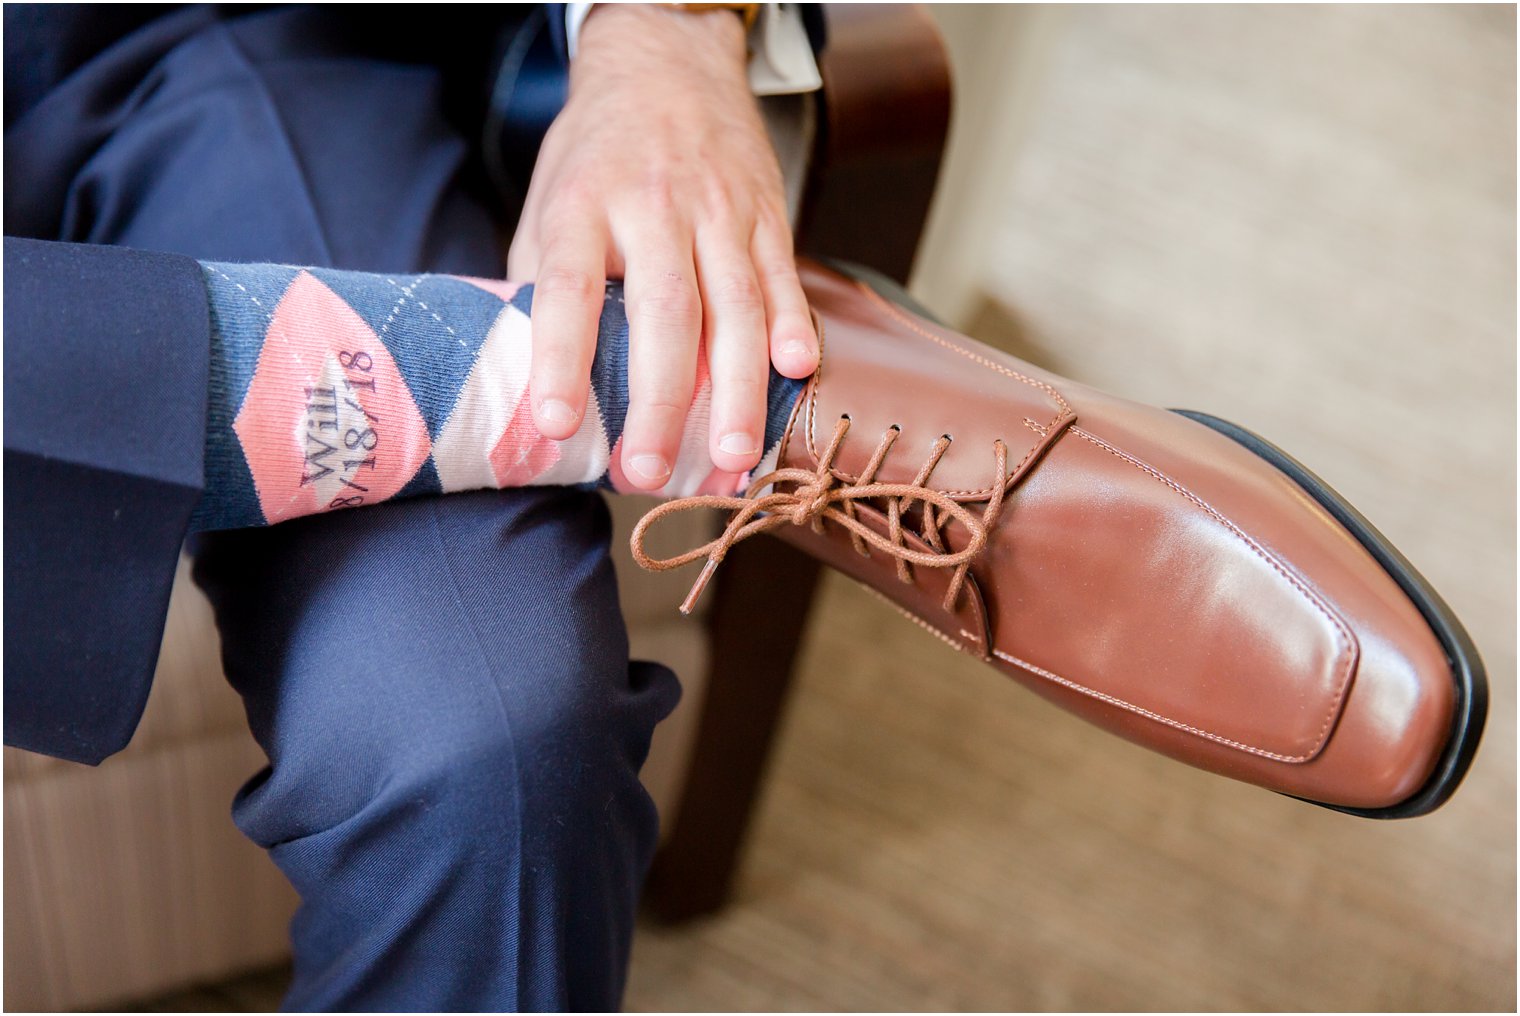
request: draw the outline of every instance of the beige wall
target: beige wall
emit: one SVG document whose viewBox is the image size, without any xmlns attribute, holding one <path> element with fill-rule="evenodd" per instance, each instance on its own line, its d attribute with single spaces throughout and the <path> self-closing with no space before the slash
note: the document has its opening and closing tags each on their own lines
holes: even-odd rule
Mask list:
<svg viewBox="0 0 1520 1016">
<path fill-rule="evenodd" d="M 1414 909 L 1430 919 L 1386 931 L 1411 943 L 1450 923 L 1440 912 L 1459 907 L 1474 917 L 1473 940 L 1498 941 L 1497 999 L 1513 1004 L 1515 867 L 1515 8 L 1348 6 L 985 7 L 943 4 L 935 9 L 953 53 L 960 90 L 953 147 L 915 287 L 918 296 L 979 337 L 1084 381 L 1157 404 L 1206 410 L 1238 421 L 1286 447 L 1346 494 L 1422 569 L 1468 624 L 1488 664 L 1494 694 L 1487 739 L 1468 783 L 1446 812 L 1387 832 L 1358 834 L 1350 843 L 1375 852 L 1449 852 L 1463 872 L 1427 883 Z M 1351 996 L 1346 1004 L 1379 1005 L 1379 998 Z"/>
</svg>

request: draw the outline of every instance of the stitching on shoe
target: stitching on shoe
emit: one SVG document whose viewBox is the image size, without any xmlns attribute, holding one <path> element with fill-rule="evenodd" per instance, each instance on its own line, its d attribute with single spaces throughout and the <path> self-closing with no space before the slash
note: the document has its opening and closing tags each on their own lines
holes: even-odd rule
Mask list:
<svg viewBox="0 0 1520 1016">
<path fill-rule="evenodd" d="M 1219 523 L 1271 567 L 1335 628 L 1339 645 L 1337 656 L 1341 673 L 1336 691 L 1312 749 L 1304 756 L 1288 757 L 1258 749 L 1250 749 L 1255 753 L 1285 761 L 1304 761 L 1315 756 L 1322 749 L 1330 729 L 1339 713 L 1353 674 L 1356 660 L 1356 640 L 1348 625 L 1308 586 L 1227 517 L 1196 494 L 1156 468 L 1119 449 L 1088 431 L 1074 425 L 1070 429 L 1072 433 L 1128 463 L 1172 490 Z M 1213 739 L 1239 747 L 1246 747 L 1212 734 Z M 1026 419 L 1025 424 L 1038 431 L 1039 427 Z"/>
<path fill-rule="evenodd" d="M 1091 697 L 1162 724 L 1253 755 L 1287 763 L 1299 763 L 1312 759 L 1318 750 L 1298 757 L 1273 752 L 1234 740 L 1187 724 L 1070 680 L 1043 668 L 993 647 L 994 655 L 1028 672 L 1064 686 L 1075 692 Z M 934 626 L 867 585 L 867 591 L 890 606 L 912 622 L 957 650 L 967 652 L 966 647 Z"/>
<path fill-rule="evenodd" d="M 1339 646 L 1337 661 L 1343 661 L 1338 687 L 1314 743 L 1306 755 L 1292 756 L 1245 744 L 1162 715 L 1021 661 L 990 645 L 992 654 L 1073 689 L 1161 723 L 1246 752 L 1278 761 L 1298 763 L 1314 758 L 1323 748 L 1349 688 L 1357 657 L 1355 637 L 1346 624 L 1311 590 L 1219 511 L 1162 472 L 1074 425 L 1069 429 L 1167 486 L 1219 522 L 1277 572 L 1336 629 Z M 1059 404 L 1060 412 L 1045 428 L 1025 417 L 1026 426 L 1042 435 L 1073 410 L 1062 394 L 1051 385 L 1029 377 L 964 348 L 921 327 L 864 283 L 856 281 L 856 285 L 869 299 L 915 333 L 996 372 L 1046 392 Z M 814 313 L 820 344 L 820 360 L 808 392 L 808 452 L 818 461 L 814 432 L 816 406 L 824 362 L 824 332 L 822 319 Z M 906 616 L 962 652 L 965 647 L 935 627 L 874 591 L 870 590 Z M 979 496 L 991 494 L 991 486 L 984 491 L 944 491 L 950 496 Z M 1036 449 L 1031 449 L 1012 472 L 1017 475 Z M 850 481 L 848 474 L 839 473 L 840 477 Z"/>
<path fill-rule="evenodd" d="M 966 646 L 946 634 L 937 627 L 924 620 L 869 586 L 862 584 L 863 588 L 872 595 L 897 611 L 912 622 L 958 651 L 963 652 L 969 652 Z M 977 654 L 979 659 L 983 657 Z"/>
<path fill-rule="evenodd" d="M 1285 755 L 1233 740 L 1212 732 L 1195 727 L 1062 677 L 1050 671 L 994 648 L 992 653 L 1002 659 L 1036 675 L 1057 683 L 1072 690 L 1146 717 L 1160 723 L 1251 754 L 1286 763 L 1301 763 L 1313 758 L 1318 752 L 1318 745 L 1308 753 L 1296 756 Z"/>
<path fill-rule="evenodd" d="M 805 400 L 799 399 L 790 413 L 787 425 L 783 433 L 783 437 L 778 451 L 776 460 L 778 464 L 784 461 L 786 452 L 789 445 L 792 431 L 795 425 L 797 415 L 801 410 Z"/>
<path fill-rule="evenodd" d="M 941 337 L 920 326 L 894 305 L 864 283 L 856 280 L 855 285 L 873 302 L 886 311 L 889 316 L 915 333 L 959 354 L 985 367 L 1043 391 L 1055 401 L 1060 409 L 1047 427 L 1054 426 L 1072 412 L 1070 405 L 1061 393 L 1052 385 L 1032 378 L 964 348 Z M 823 358 L 823 328 L 821 319 L 814 313 L 820 340 L 820 365 L 809 391 L 807 449 L 815 463 L 819 459 L 815 438 L 816 403 L 821 382 Z M 943 491 L 947 496 L 979 498 L 991 496 L 994 486 L 980 489 Z M 1011 475 L 1018 475 L 1040 448 L 1036 446 L 1027 451 L 1023 458 L 1014 466 Z M 853 483 L 857 477 L 831 467 L 831 472 L 842 480 Z"/>
<path fill-rule="evenodd" d="M 815 442 L 816 403 L 824 371 L 826 347 L 824 320 L 814 311 L 813 318 L 819 342 L 819 363 L 809 384 L 806 415 L 807 421 L 806 446 L 815 463 L 819 460 Z M 784 458 L 778 456 L 778 464 L 785 462 Z"/>
<path fill-rule="evenodd" d="M 1056 401 L 1064 415 L 1071 412 L 1071 408 L 1062 394 L 1051 384 L 1030 377 L 966 349 L 927 330 L 902 313 L 900 309 L 862 282 L 857 281 L 856 285 L 871 299 L 886 310 L 895 319 L 913 331 L 988 368 L 1044 391 Z"/>
</svg>

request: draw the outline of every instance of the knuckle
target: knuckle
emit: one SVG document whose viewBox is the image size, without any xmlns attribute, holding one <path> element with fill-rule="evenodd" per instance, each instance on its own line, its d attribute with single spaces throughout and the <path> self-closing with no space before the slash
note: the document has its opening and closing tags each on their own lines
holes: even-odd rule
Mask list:
<svg viewBox="0 0 1520 1016">
<path fill-rule="evenodd" d="M 756 204 L 754 226 L 756 233 L 761 235 L 779 250 L 791 250 L 793 241 L 792 232 L 785 204 L 769 199 L 763 199 Z"/>
<path fill-rule="evenodd" d="M 566 171 L 555 180 L 548 203 L 549 208 L 563 213 L 577 211 L 592 203 L 601 189 L 600 183 L 592 172 L 582 168 L 574 168 Z"/>
<path fill-rule="evenodd" d="M 788 237 L 791 231 L 788 212 L 783 191 L 779 189 L 775 191 L 763 193 L 756 199 L 755 214 L 757 228 L 767 229 Z"/>
<path fill-rule="evenodd" d="M 671 393 L 662 393 L 655 395 L 648 395 L 637 401 L 637 412 L 654 421 L 674 423 L 684 416 L 689 406 L 689 399 L 682 399 Z M 631 407 L 630 412 L 635 412 Z"/>
<path fill-rule="evenodd" d="M 714 397 L 740 408 L 748 408 L 751 404 L 762 403 L 768 380 L 764 376 L 743 371 L 735 375 L 725 377 L 722 384 L 715 386 Z"/>
<path fill-rule="evenodd" d="M 720 303 L 731 310 L 749 313 L 763 311 L 763 299 L 758 283 L 752 274 L 744 273 L 733 273 L 719 279 L 713 290 L 714 295 Z"/>
<path fill-rule="evenodd" d="M 700 306 L 697 294 L 691 286 L 682 282 L 667 281 L 661 283 L 640 298 L 637 308 L 638 316 L 654 324 L 686 328 L 693 327 L 699 322 Z"/>
<path fill-rule="evenodd" d="M 551 247 L 553 238 L 574 235 L 585 235 L 588 227 L 597 220 L 599 204 L 588 197 L 558 193 L 549 200 L 538 214 L 536 224 L 540 235 L 551 240 Z"/>
<path fill-rule="evenodd" d="M 719 179 L 708 184 L 703 199 L 707 219 L 746 236 L 753 231 L 757 221 L 756 209 L 752 198 L 747 193 L 735 189 L 729 181 Z"/>
<path fill-rule="evenodd" d="M 782 260 L 791 260 L 794 248 L 794 234 L 785 211 L 772 211 L 764 206 L 757 215 L 754 231 L 754 236 L 757 243 L 768 251 L 771 258 Z"/>
<path fill-rule="evenodd" d="M 677 377 L 652 377 L 643 379 L 633 387 L 630 410 L 650 415 L 667 416 L 674 414 L 684 415 L 691 404 L 692 392 L 691 384 L 684 384 Z"/>
<path fill-rule="evenodd" d="M 766 261 L 759 269 L 759 273 L 766 283 L 774 287 L 800 287 L 800 282 L 795 262 L 791 258 L 779 257 Z"/>
<path fill-rule="evenodd" d="M 728 220 L 736 217 L 740 209 L 739 200 L 727 183 L 720 178 L 714 178 L 709 180 L 705 189 L 704 202 L 709 215 L 720 220 Z"/>
<path fill-rule="evenodd" d="M 677 203 L 669 175 L 663 172 L 655 172 L 650 175 L 639 189 L 638 194 L 644 213 L 663 218 L 669 218 L 674 214 Z"/>
<path fill-rule="evenodd" d="M 599 295 L 597 282 L 590 273 L 580 269 L 555 265 L 544 270 L 535 283 L 535 295 L 553 301 L 578 302 L 589 300 L 593 295 Z"/>
</svg>

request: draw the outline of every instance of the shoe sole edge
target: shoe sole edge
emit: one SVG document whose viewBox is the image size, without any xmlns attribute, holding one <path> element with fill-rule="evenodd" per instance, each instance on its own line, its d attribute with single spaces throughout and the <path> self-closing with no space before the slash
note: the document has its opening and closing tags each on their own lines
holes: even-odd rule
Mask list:
<svg viewBox="0 0 1520 1016">
<path fill-rule="evenodd" d="M 1299 461 L 1275 445 L 1243 427 L 1203 412 L 1174 409 L 1175 413 L 1227 437 L 1285 474 L 1350 532 L 1406 594 L 1425 619 L 1446 653 L 1457 698 L 1447 743 L 1428 781 L 1414 794 L 1398 804 L 1380 808 L 1357 808 L 1298 798 L 1329 809 L 1361 817 L 1377 819 L 1409 818 L 1427 814 L 1442 805 L 1456 790 L 1473 762 L 1486 720 L 1488 696 L 1485 668 L 1475 645 L 1453 611 L 1412 564 L 1353 505 Z"/>
</svg>

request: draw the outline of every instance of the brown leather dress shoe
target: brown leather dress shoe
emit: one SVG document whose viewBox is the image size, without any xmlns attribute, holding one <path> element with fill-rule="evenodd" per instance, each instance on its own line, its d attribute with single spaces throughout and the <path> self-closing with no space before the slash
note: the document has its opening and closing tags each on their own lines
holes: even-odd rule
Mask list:
<svg viewBox="0 0 1520 1016">
<path fill-rule="evenodd" d="M 1193 765 L 1357 815 L 1400 818 L 1430 812 L 1450 795 L 1470 766 L 1487 708 L 1482 663 L 1460 623 L 1411 566 L 1344 500 L 1290 457 L 1241 428 L 1202 414 L 1165 411 L 1117 398 L 1054 375 L 938 326 L 883 279 L 806 264 L 802 274 L 822 338 L 822 364 L 794 409 L 783 440 L 744 498 L 699 497 L 669 502 L 648 514 L 633 534 L 634 556 L 648 567 L 671 567 L 707 556 L 693 599 L 732 543 L 766 529 L 866 584 L 948 645 L 981 658 L 1044 696 L 1109 731 Z M 652 560 L 641 549 L 647 527 L 664 515 L 701 504 L 735 510 L 722 537 L 665 562 Z"/>
</svg>

